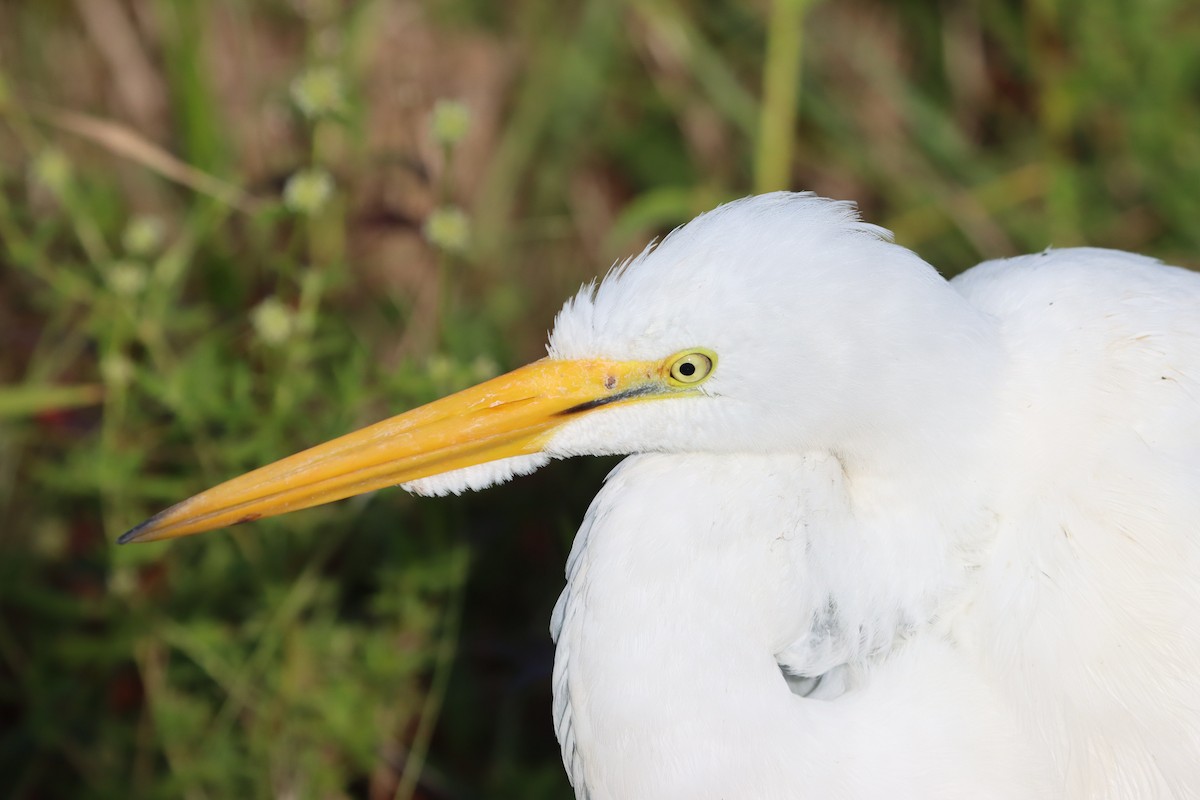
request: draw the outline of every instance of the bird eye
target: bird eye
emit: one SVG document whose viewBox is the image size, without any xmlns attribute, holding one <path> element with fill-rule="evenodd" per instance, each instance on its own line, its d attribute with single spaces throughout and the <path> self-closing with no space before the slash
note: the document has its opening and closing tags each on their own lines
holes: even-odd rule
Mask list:
<svg viewBox="0 0 1200 800">
<path fill-rule="evenodd" d="M 715 355 L 706 352 L 692 351 L 677 356 L 671 364 L 669 374 L 672 381 L 677 384 L 688 385 L 694 385 L 702 381 L 709 376 L 715 365 Z"/>
</svg>

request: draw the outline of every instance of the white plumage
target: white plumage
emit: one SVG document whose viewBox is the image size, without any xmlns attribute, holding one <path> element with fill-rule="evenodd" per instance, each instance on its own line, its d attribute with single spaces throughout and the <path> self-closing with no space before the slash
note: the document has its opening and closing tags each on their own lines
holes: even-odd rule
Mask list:
<svg viewBox="0 0 1200 800">
<path fill-rule="evenodd" d="M 983 264 L 949 283 L 841 204 L 805 195 L 775 194 L 736 202 L 699 218 L 567 305 L 550 340 L 552 356 L 643 358 L 702 343 L 721 357 L 702 398 L 614 408 L 562 430 L 550 452 L 632 452 L 596 498 L 577 539 L 556 613 L 555 719 L 569 774 L 580 798 L 1196 798 L 1200 787 L 1200 276 L 1143 257 L 1098 249 L 1068 249 Z"/>
<path fill-rule="evenodd" d="M 950 282 L 843 204 L 803 194 L 777 193 L 731 203 L 698 218 L 569 301 L 555 323 L 548 360 L 228 482 L 147 520 L 121 541 L 176 536 L 316 504 L 395 482 L 426 494 L 478 488 L 535 469 L 550 458 L 593 453 L 632 454 L 612 474 L 587 514 L 567 565 L 567 585 L 554 612 L 554 721 L 576 797 L 594 800 L 690 800 L 802 798 L 821 800 L 1190 800 L 1200 792 L 1200 276 L 1132 254 L 1073 248 L 983 264 Z"/>
</svg>

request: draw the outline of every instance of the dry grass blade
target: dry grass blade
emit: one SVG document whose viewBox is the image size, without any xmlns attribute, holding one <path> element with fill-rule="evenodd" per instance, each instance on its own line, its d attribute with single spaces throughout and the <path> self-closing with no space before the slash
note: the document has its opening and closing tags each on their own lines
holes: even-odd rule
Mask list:
<svg viewBox="0 0 1200 800">
<path fill-rule="evenodd" d="M 102 386 L 91 384 L 68 386 L 34 385 L 23 385 L 0 386 L 0 421 L 32 416 L 44 413 L 96 405 L 103 402 L 104 391 Z"/>
<path fill-rule="evenodd" d="M 135 131 L 120 123 L 75 112 L 43 107 L 35 111 L 36 115 L 55 127 L 82 137 L 99 145 L 113 153 L 142 165 L 168 179 L 246 213 L 253 213 L 261 203 L 239 188 L 182 161 Z"/>
</svg>

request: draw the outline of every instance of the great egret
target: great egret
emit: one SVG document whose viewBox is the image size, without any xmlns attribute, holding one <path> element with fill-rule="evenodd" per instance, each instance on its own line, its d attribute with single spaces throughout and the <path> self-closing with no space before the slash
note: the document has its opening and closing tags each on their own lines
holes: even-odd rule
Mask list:
<svg viewBox="0 0 1200 800">
<path fill-rule="evenodd" d="M 1200 276 L 1144 257 L 1102 249 L 1064 249 L 982 264 L 950 282 L 844 204 L 805 194 L 774 193 L 724 205 L 674 232 L 569 301 L 557 318 L 546 358 L 475 387 L 270 465 L 186 500 L 131 530 L 120 541 L 147 541 L 191 534 L 397 484 L 426 495 L 477 489 L 534 470 L 552 458 L 591 453 L 633 454 L 613 472 L 588 512 L 567 565 L 567 585 L 555 610 L 554 718 L 567 769 L 578 798 L 948 798 L 1200 798 Z"/>
</svg>

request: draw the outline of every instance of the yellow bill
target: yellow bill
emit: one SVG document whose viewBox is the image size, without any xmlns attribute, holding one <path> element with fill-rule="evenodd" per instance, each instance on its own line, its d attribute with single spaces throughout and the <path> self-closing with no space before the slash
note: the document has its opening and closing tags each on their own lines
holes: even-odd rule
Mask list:
<svg viewBox="0 0 1200 800">
<path fill-rule="evenodd" d="M 590 410 L 681 391 L 670 375 L 670 363 L 630 361 L 544 359 L 478 385 L 291 456 L 228 481 L 169 508 L 120 536 L 119 543 L 154 541 L 198 533 L 327 503 L 362 493 L 500 459 L 540 452 L 555 429 Z"/>
</svg>

